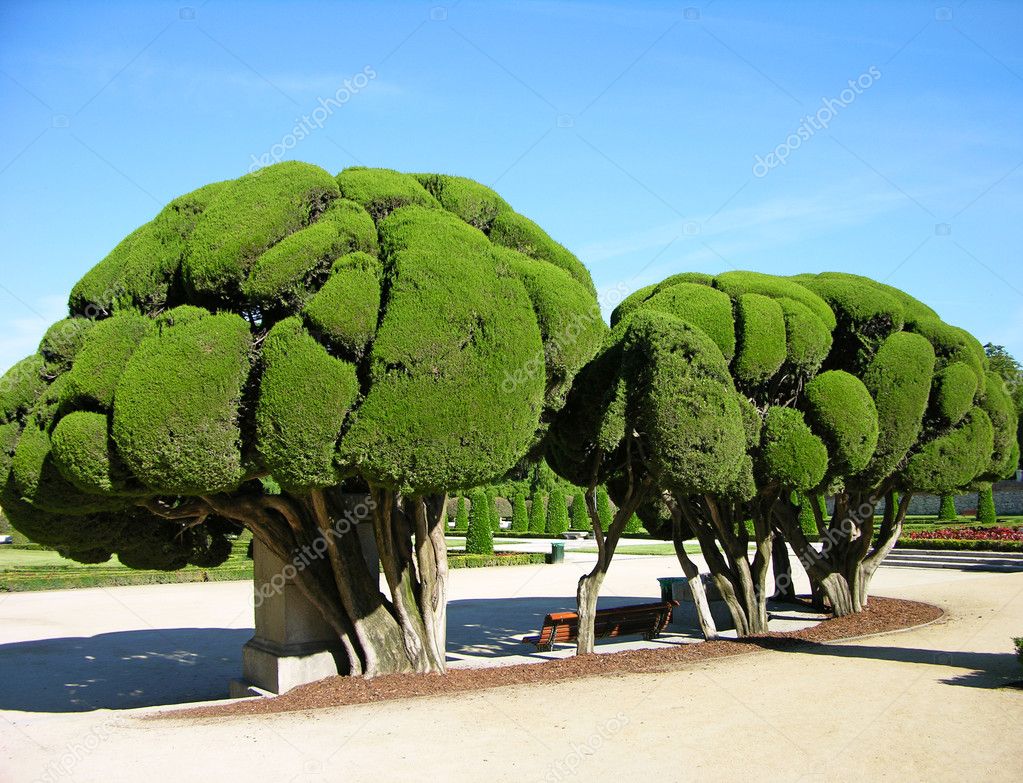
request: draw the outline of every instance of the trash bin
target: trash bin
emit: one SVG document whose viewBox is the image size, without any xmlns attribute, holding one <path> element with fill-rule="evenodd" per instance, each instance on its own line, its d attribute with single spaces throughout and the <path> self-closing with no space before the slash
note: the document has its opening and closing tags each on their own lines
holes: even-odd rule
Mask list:
<svg viewBox="0 0 1023 783">
<path fill-rule="evenodd" d="M 663 577 L 657 578 L 660 588 L 661 601 L 665 602 L 673 600 L 681 600 L 681 595 L 683 588 L 676 589 L 674 585 L 685 585 L 688 581 L 686 577 L 678 577 L 673 576 L 669 577 Z"/>
<path fill-rule="evenodd" d="M 564 562 L 564 549 L 565 547 L 564 542 L 552 542 L 551 547 L 551 551 L 546 561 L 550 564 L 558 564 Z"/>
</svg>

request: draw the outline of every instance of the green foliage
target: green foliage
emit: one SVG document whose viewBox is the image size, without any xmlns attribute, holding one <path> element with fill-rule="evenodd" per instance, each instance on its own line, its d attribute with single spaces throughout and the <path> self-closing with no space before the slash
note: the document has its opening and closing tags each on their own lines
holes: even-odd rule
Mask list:
<svg viewBox="0 0 1023 783">
<path fill-rule="evenodd" d="M 978 388 L 976 374 L 966 363 L 958 361 L 946 366 L 934 375 L 931 408 L 930 415 L 942 426 L 950 426 L 958 423 L 971 407 Z"/>
<path fill-rule="evenodd" d="M 997 522 L 997 514 L 994 499 L 993 490 L 991 484 L 985 483 L 981 487 L 978 493 L 978 504 L 976 520 L 980 522 L 993 524 Z"/>
<path fill-rule="evenodd" d="M 966 331 L 942 322 L 936 317 L 918 317 L 907 322 L 907 329 L 923 336 L 931 342 L 937 358 L 936 369 L 941 369 L 956 362 L 962 362 L 971 368 L 976 376 L 978 387 L 983 389 L 986 357 L 983 349 L 975 338 Z"/>
<path fill-rule="evenodd" d="M 289 312 L 297 309 L 308 299 L 315 282 L 326 277 L 336 259 L 356 252 L 374 258 L 368 254 L 376 252 L 376 228 L 371 218 L 359 205 L 345 199 L 338 199 L 331 204 L 317 222 L 286 237 L 262 254 L 256 261 L 242 287 L 247 298 L 268 311 L 284 310 Z"/>
<path fill-rule="evenodd" d="M 821 437 L 828 449 L 829 461 L 829 473 L 833 476 L 845 476 L 858 473 L 865 467 L 874 453 L 879 438 L 879 426 L 876 406 L 865 385 L 857 377 L 839 370 L 822 373 L 805 387 L 805 403 L 806 417 L 811 429 Z"/>
<path fill-rule="evenodd" d="M 97 407 L 103 410 L 111 410 L 113 403 L 114 392 L 125 367 L 143 340 L 155 331 L 154 321 L 128 309 L 97 323 L 89 334 L 66 377 L 66 381 L 61 394 L 61 406 L 67 409 Z"/>
<path fill-rule="evenodd" d="M 773 406 L 768 411 L 764 423 L 761 443 L 756 464 L 756 473 L 761 483 L 777 483 L 787 490 L 808 490 L 819 485 L 823 479 L 828 465 L 828 453 L 823 441 L 812 432 L 805 422 L 803 414 L 796 409 Z"/>
<path fill-rule="evenodd" d="M 49 385 L 43 375 L 45 362 L 41 356 L 34 354 L 14 364 L 0 379 L 0 423 L 6 423 L 22 418 L 33 406 Z"/>
<path fill-rule="evenodd" d="M 370 388 L 356 418 L 338 447 L 342 463 L 360 471 L 372 483 L 420 491 L 443 491 L 453 483 L 470 486 L 482 484 L 507 472 L 531 444 L 537 429 L 544 393 L 544 373 L 526 374 L 510 389 L 502 385 L 509 367 L 522 367 L 543 351 L 540 332 L 522 284 L 516 277 L 500 277 L 493 259 L 479 244 L 487 239 L 448 212 L 408 206 L 391 213 L 379 226 L 384 253 L 391 254 L 389 300 L 369 357 Z"/>
<path fill-rule="evenodd" d="M 469 525 L 469 516 L 466 504 L 466 500 L 463 495 L 459 495 L 457 501 L 457 507 L 454 530 L 458 532 L 467 532 Z"/>
<path fill-rule="evenodd" d="M 659 286 L 655 283 L 638 289 L 626 297 L 615 307 L 610 317 L 610 324 L 612 328 L 616 327 L 620 322 L 637 309 L 658 290 Z"/>
<path fill-rule="evenodd" d="M 798 282 L 825 300 L 834 313 L 837 321 L 831 354 L 833 367 L 853 371 L 866 365 L 887 337 L 901 330 L 905 320 L 905 309 L 900 298 L 889 293 L 884 287 L 868 278 L 849 274 L 828 272 L 813 276 L 800 277 Z"/>
<path fill-rule="evenodd" d="M 1018 426 L 1017 413 L 1005 381 L 996 373 L 989 371 L 986 375 L 985 392 L 978 406 L 986 412 L 991 421 L 993 429 L 993 448 L 988 467 L 981 473 L 981 478 L 986 481 L 996 481 L 1010 473 L 1018 461 L 1018 449 L 1017 432 Z"/>
<path fill-rule="evenodd" d="M 813 541 L 818 539 L 820 535 L 813 509 L 811 505 L 813 501 L 805 495 L 799 494 L 799 510 L 798 519 L 802 533 L 810 540 Z"/>
<path fill-rule="evenodd" d="M 113 251 L 82 278 L 72 289 L 69 304 L 72 314 L 93 318 L 107 313 L 133 309 L 149 314 L 175 305 L 182 296 L 179 283 L 181 263 L 190 237 L 199 218 L 212 201 L 225 190 L 228 183 L 222 182 L 205 186 L 172 201 L 150 222 L 136 230 L 115 247 Z"/>
<path fill-rule="evenodd" d="M 550 496 L 547 509 L 547 516 L 545 532 L 554 535 L 560 535 L 569 529 L 569 518 L 566 498 L 564 493 L 560 487 L 555 487 Z"/>
<path fill-rule="evenodd" d="M 786 323 L 781 305 L 775 300 L 761 294 L 749 293 L 739 296 L 737 303 L 737 330 L 739 334 L 738 349 L 733 366 L 733 372 L 737 381 L 748 386 L 755 386 L 769 380 L 779 369 L 785 360 L 787 353 L 787 340 Z"/>
<path fill-rule="evenodd" d="M 474 490 L 470 495 L 470 511 L 466 541 L 466 553 L 471 554 L 489 554 L 493 552 L 493 538 L 492 515 L 486 494 L 481 490 Z"/>
<path fill-rule="evenodd" d="M 70 368 L 75 359 L 95 325 L 92 319 L 75 317 L 62 320 L 49 327 L 39 345 L 38 352 L 50 367 L 62 372 Z"/>
<path fill-rule="evenodd" d="M 991 420 L 983 410 L 974 406 L 957 426 L 947 433 L 926 443 L 921 450 L 911 457 L 901 477 L 903 488 L 912 491 L 939 494 L 968 486 L 988 465 L 994 444 Z"/>
<path fill-rule="evenodd" d="M 879 422 L 878 444 L 873 456 L 865 469 L 856 479 L 857 483 L 873 488 L 894 472 L 919 438 L 927 405 L 935 359 L 933 348 L 924 337 L 910 332 L 900 332 L 889 337 L 881 346 L 864 373 L 863 382 L 874 400 Z"/>
<path fill-rule="evenodd" d="M 786 362 L 795 372 L 805 375 L 813 375 L 818 370 L 830 351 L 832 344 L 832 334 L 826 323 L 809 307 L 804 303 L 788 297 L 781 297 L 776 300 L 782 309 L 785 323 L 786 343 Z"/>
<path fill-rule="evenodd" d="M 103 414 L 76 410 L 59 421 L 52 434 L 52 460 L 62 476 L 82 492 L 99 495 L 111 495 L 125 492 L 128 479 L 127 472 L 117 456 L 109 436 L 109 418 Z"/>
<path fill-rule="evenodd" d="M 125 368 L 115 393 L 112 435 L 120 455 L 136 477 L 154 491 L 167 494 L 204 494 L 233 489 L 244 477 L 239 417 L 242 390 L 249 371 L 249 352 L 252 340 L 247 323 L 237 315 L 223 313 L 169 327 L 141 344 Z M 186 383 L 181 375 L 187 367 Z"/>
<path fill-rule="evenodd" d="M 735 354 L 736 346 L 736 327 L 733 317 L 732 302 L 728 295 L 705 285 L 686 282 L 679 282 L 673 285 L 661 288 L 643 303 L 642 307 L 668 313 L 701 330 L 713 340 L 725 358 L 730 360 Z"/>
<path fill-rule="evenodd" d="M 315 333 L 335 352 L 356 360 L 361 359 L 376 330 L 381 301 L 381 286 L 382 266 L 374 257 L 362 252 L 342 256 L 334 263 L 330 276 L 323 286 L 310 300 L 303 311 L 306 324 Z"/>
<path fill-rule="evenodd" d="M 535 259 L 545 261 L 563 269 L 585 287 L 590 293 L 595 295 L 595 291 L 589 271 L 573 254 L 552 239 L 530 219 L 512 211 L 507 211 L 497 215 L 492 223 L 489 236 L 493 243 L 509 248 Z"/>
<path fill-rule="evenodd" d="M 547 514 L 545 505 L 546 503 L 546 497 L 544 493 L 534 494 L 529 510 L 528 531 L 531 533 L 541 534 L 546 532 L 546 522 Z"/>
<path fill-rule="evenodd" d="M 939 512 L 937 518 L 940 521 L 954 521 L 958 519 L 958 516 L 955 505 L 955 494 L 941 494 Z"/>
<path fill-rule="evenodd" d="M 496 495 L 492 489 L 488 487 L 485 491 L 491 529 L 495 532 L 500 531 L 500 516 L 497 505 L 497 500 Z"/>
<path fill-rule="evenodd" d="M 256 446 L 265 464 L 284 489 L 295 491 L 329 487 L 339 483 L 339 474 L 334 462 L 337 438 L 359 393 L 359 385 L 355 366 L 331 357 L 323 347 L 307 333 L 298 318 L 290 318 L 278 323 L 265 338 L 262 352 L 263 368 L 255 414 L 256 428 Z"/>
<path fill-rule="evenodd" d="M 643 524 L 639 516 L 635 513 L 630 516 L 622 532 L 632 534 L 644 532 Z"/>
<path fill-rule="evenodd" d="M 414 175 L 427 191 L 447 210 L 455 214 L 466 223 L 485 233 L 489 232 L 495 219 L 499 214 L 511 211 L 511 207 L 493 190 L 472 180 L 462 177 L 434 174 Z"/>
<path fill-rule="evenodd" d="M 829 331 L 835 328 L 836 322 L 834 313 L 826 302 L 798 281 L 756 272 L 744 271 L 731 271 L 716 276 L 713 281 L 716 288 L 728 293 L 734 300 L 747 293 L 755 293 L 777 299 L 788 298 L 799 302 L 811 310 Z"/>
<path fill-rule="evenodd" d="M 603 487 L 598 487 L 596 501 L 598 518 L 600 519 L 602 528 L 606 532 L 613 520 L 614 513 L 611 504 L 607 490 Z"/>
<path fill-rule="evenodd" d="M 187 251 L 182 262 L 182 274 L 187 291 L 196 304 L 227 304 L 239 301 L 242 285 L 259 256 L 286 237 L 313 222 L 339 194 L 337 183 L 326 171 L 308 164 L 290 161 L 261 169 L 232 181 L 222 188 L 198 218 L 189 240 Z"/>
<path fill-rule="evenodd" d="M 529 522 L 525 496 L 522 492 L 514 494 L 511 530 L 517 532 L 527 532 L 529 528 Z"/>
<path fill-rule="evenodd" d="M 21 434 L 11 461 L 9 478 L 0 501 L 11 519 L 19 529 L 17 513 L 21 504 L 27 504 L 26 512 L 30 509 L 56 514 L 83 514 L 120 508 L 128 503 L 119 499 L 107 499 L 84 493 L 65 479 L 55 463 L 51 439 L 47 432 L 31 421 Z"/>
<path fill-rule="evenodd" d="M 586 501 L 584 493 L 580 492 L 574 495 L 570 509 L 570 529 L 575 530 L 589 530 L 592 526 L 586 507 Z"/>
<path fill-rule="evenodd" d="M 400 207 L 408 205 L 417 205 L 425 207 L 439 207 L 437 200 L 427 192 L 414 176 L 387 169 L 351 167 L 338 174 L 336 179 L 342 196 L 361 205 L 369 214 L 374 221 L 378 222 Z"/>
<path fill-rule="evenodd" d="M 607 332 L 599 309 L 588 289 L 563 270 L 506 248 L 494 247 L 493 251 L 499 266 L 503 264 L 521 280 L 532 304 L 544 346 L 543 354 L 533 357 L 533 363 L 505 376 L 505 385 L 514 385 L 525 375 L 538 369 L 534 365 L 542 358 L 547 380 L 545 404 L 555 410 L 561 407 L 571 381 L 580 368 L 599 348 Z"/>
</svg>

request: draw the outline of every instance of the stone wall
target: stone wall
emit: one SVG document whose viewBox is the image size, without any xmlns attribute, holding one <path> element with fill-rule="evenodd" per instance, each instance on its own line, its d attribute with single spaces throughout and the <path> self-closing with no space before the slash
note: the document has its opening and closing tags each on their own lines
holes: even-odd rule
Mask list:
<svg viewBox="0 0 1023 783">
<path fill-rule="evenodd" d="M 995 506 L 998 516 L 1010 516 L 1023 515 L 1023 481 L 1013 480 L 999 482 L 993 485 Z M 929 516 L 937 517 L 940 504 L 940 497 L 935 495 L 919 494 L 912 496 L 908 515 Z M 972 518 L 976 513 L 978 502 L 977 492 L 955 496 L 955 504 L 958 515 Z M 883 499 L 877 506 L 877 514 L 883 513 L 885 505 Z M 833 506 L 829 499 L 828 506 L 830 512 Z"/>
</svg>

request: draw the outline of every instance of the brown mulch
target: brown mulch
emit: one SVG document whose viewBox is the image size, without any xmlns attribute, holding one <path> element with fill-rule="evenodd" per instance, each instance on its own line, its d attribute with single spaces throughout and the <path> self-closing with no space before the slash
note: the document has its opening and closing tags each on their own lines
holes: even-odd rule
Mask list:
<svg viewBox="0 0 1023 783">
<path fill-rule="evenodd" d="M 483 668 L 452 669 L 445 674 L 396 674 L 369 678 L 336 676 L 298 687 L 282 695 L 270 698 L 253 698 L 217 705 L 158 713 L 153 718 L 197 718 L 268 714 L 419 697 L 442 695 L 512 685 L 551 682 L 578 678 L 671 670 L 689 664 L 766 649 L 789 649 L 913 627 L 941 618 L 943 611 L 936 606 L 908 600 L 872 597 L 868 609 L 853 616 L 828 619 L 815 626 L 797 631 L 775 632 L 745 639 L 676 644 L 660 649 L 641 649 L 549 660 L 545 662 Z"/>
</svg>

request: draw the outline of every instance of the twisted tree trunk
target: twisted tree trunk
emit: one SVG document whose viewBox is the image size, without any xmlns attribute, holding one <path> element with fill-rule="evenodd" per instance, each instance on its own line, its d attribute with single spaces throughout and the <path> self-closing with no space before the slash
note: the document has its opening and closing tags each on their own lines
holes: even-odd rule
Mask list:
<svg viewBox="0 0 1023 783">
<path fill-rule="evenodd" d="M 851 492 L 837 494 L 830 524 L 825 524 L 816 502 L 811 502 L 822 538 L 819 552 L 805 537 L 798 522 L 798 511 L 790 504 L 778 504 L 775 517 L 807 572 L 812 584 L 825 596 L 834 616 L 846 616 L 862 610 L 868 603 L 870 582 L 875 572 L 897 541 L 902 529 L 912 495 L 905 492 L 897 503 L 894 492 L 888 490 L 885 511 L 877 541 L 873 542 L 875 510 L 877 495 Z"/>
<path fill-rule="evenodd" d="M 284 570 L 319 610 L 337 635 L 347 659 L 347 674 L 367 676 L 403 672 L 441 672 L 445 671 L 447 558 L 444 537 L 446 499 L 443 495 L 403 497 L 392 491 L 373 488 L 366 504 L 372 521 L 356 517 L 344 507 L 339 490 L 335 488 L 302 494 L 267 495 L 260 493 L 208 496 L 186 507 L 149 503 L 150 510 L 174 519 L 198 518 L 213 513 L 246 526 L 266 547 L 285 563 Z M 364 559 L 356 525 L 372 523 L 389 596 L 381 593 L 377 576 Z"/>
</svg>

